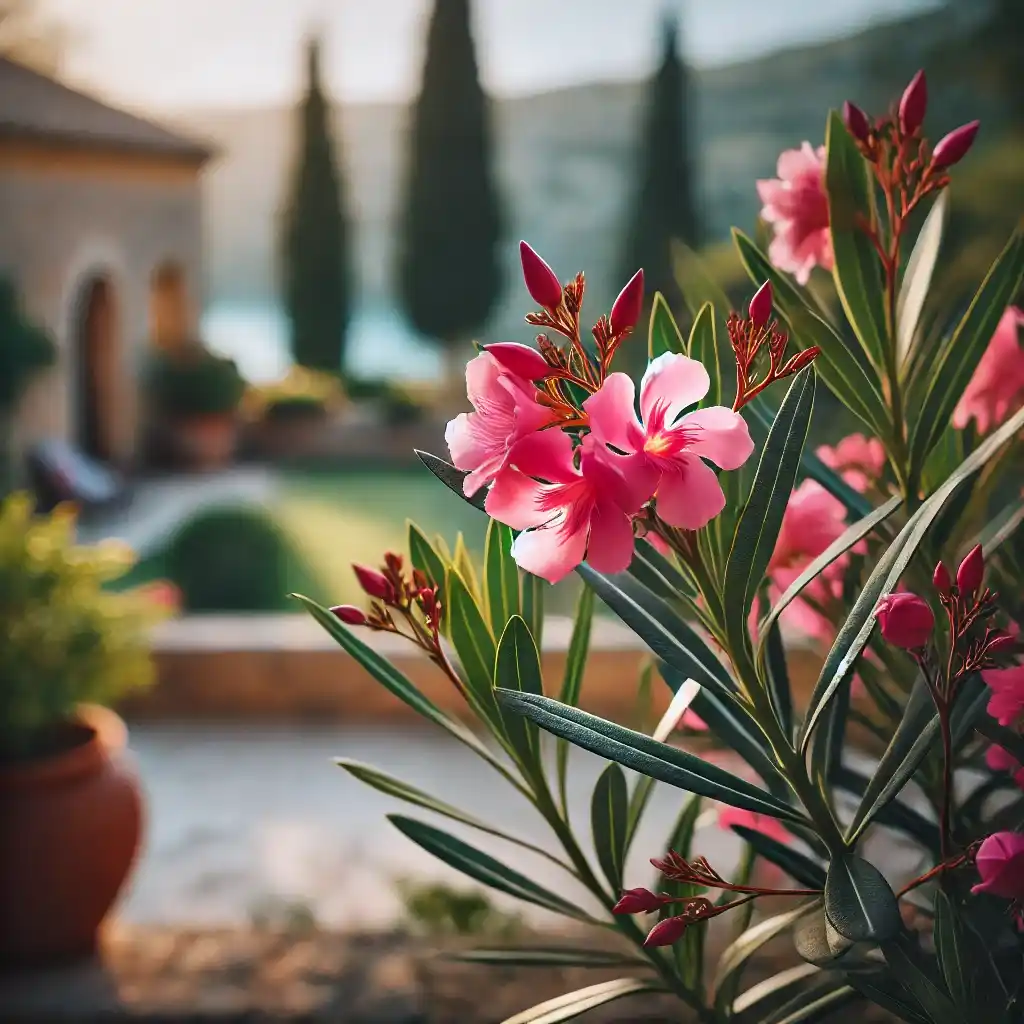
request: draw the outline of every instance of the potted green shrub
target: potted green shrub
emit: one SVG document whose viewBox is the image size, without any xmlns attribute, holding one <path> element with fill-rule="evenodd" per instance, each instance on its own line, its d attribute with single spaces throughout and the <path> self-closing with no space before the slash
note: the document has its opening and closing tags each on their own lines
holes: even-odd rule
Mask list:
<svg viewBox="0 0 1024 1024">
<path fill-rule="evenodd" d="M 46 516 L 36 516 L 30 498 L 14 493 L 0 505 L 0 832 L 0 962 L 43 962 L 89 953 L 95 946 L 98 928 L 125 883 L 138 850 L 142 819 L 142 793 L 126 749 L 126 729 L 121 719 L 105 706 L 130 690 L 150 683 L 152 673 L 148 644 L 148 628 L 159 616 L 159 603 L 137 592 L 113 593 L 103 585 L 128 569 L 132 557 L 119 545 L 75 546 L 73 515 L 65 506 Z"/>
<path fill-rule="evenodd" d="M 153 410 L 163 430 L 171 458 L 193 469 L 206 470 L 219 468 L 230 462 L 236 451 L 239 427 L 238 412 L 245 390 L 245 382 L 233 360 L 216 355 L 200 343 L 192 343 L 174 351 L 155 355 L 148 374 L 148 389 Z"/>
</svg>

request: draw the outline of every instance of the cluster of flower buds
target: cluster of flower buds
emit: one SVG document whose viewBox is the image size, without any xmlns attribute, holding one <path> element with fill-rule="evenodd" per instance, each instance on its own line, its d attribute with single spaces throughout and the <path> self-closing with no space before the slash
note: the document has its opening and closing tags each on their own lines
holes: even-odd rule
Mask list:
<svg viewBox="0 0 1024 1024">
<path fill-rule="evenodd" d="M 671 850 L 662 858 L 653 858 L 650 863 L 658 869 L 666 880 L 730 892 L 740 895 L 739 899 L 717 905 L 705 896 L 674 897 L 665 893 L 656 893 L 643 887 L 624 890 L 612 913 L 630 915 L 658 912 L 674 904 L 681 904 L 679 913 L 660 920 L 650 931 L 645 941 L 645 946 L 658 946 L 671 945 L 680 939 L 688 926 L 714 917 L 740 906 L 761 895 L 786 895 L 793 896 L 818 895 L 821 890 L 764 888 L 730 883 L 712 868 L 703 856 L 688 862 L 681 854 Z"/>
<path fill-rule="evenodd" d="M 411 574 L 407 573 L 402 556 L 388 551 L 380 571 L 358 564 L 353 564 L 353 570 L 362 589 L 371 599 L 369 613 L 353 605 L 337 605 L 329 610 L 345 624 L 406 635 L 395 622 L 396 612 L 412 629 L 414 634 L 410 638 L 431 652 L 437 647 L 441 620 L 441 605 L 437 589 L 420 570 L 414 569 Z"/>
<path fill-rule="evenodd" d="M 985 567 L 982 548 L 978 544 L 964 557 L 957 570 L 955 582 L 944 564 L 940 561 L 933 572 L 933 584 L 938 600 L 949 620 L 949 656 L 943 672 L 937 673 L 936 684 L 941 695 L 948 700 L 955 692 L 958 682 L 969 674 L 998 666 L 1006 659 L 1016 646 L 1013 636 L 994 625 L 997 597 L 983 582 Z M 901 592 L 884 597 L 875 611 L 885 642 L 908 650 L 926 670 L 932 657 L 929 647 L 935 624 L 934 612 L 926 601 L 911 592 Z"/>
<path fill-rule="evenodd" d="M 728 317 L 727 328 L 736 363 L 736 395 L 732 410 L 737 411 L 750 402 L 768 386 L 794 374 L 812 362 L 821 350 L 814 346 L 798 352 L 786 360 L 785 353 L 788 343 L 788 335 L 780 330 L 777 320 L 772 319 L 773 296 L 771 283 L 766 281 L 758 290 L 751 301 L 746 319 L 734 312 Z M 763 363 L 762 353 L 766 348 L 768 356 L 768 366 L 759 372 L 758 366 Z"/>
</svg>

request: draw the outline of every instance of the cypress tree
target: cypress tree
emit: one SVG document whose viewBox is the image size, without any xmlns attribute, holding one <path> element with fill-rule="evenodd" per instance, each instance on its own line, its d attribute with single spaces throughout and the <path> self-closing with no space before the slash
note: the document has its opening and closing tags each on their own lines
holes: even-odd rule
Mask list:
<svg viewBox="0 0 1024 1024">
<path fill-rule="evenodd" d="M 678 23 L 670 17 L 664 21 L 662 57 L 659 67 L 650 84 L 641 144 L 640 177 L 627 239 L 627 260 L 622 277 L 623 284 L 640 266 L 644 268 L 647 297 L 660 290 L 675 311 L 682 299 L 672 271 L 671 244 L 676 239 L 696 248 L 701 238 L 696 189 L 696 174 L 690 146 L 690 74 L 678 51 Z"/>
<path fill-rule="evenodd" d="M 483 326 L 498 296 L 502 278 L 499 249 L 501 222 L 499 200 L 492 170 L 492 146 L 489 103 L 480 83 L 470 21 L 470 0 L 435 0 L 427 35 L 421 89 L 411 115 L 404 210 L 398 264 L 401 295 L 407 317 L 418 332 L 443 346 L 449 383 L 459 376 L 472 334 Z"/>
<path fill-rule="evenodd" d="M 348 229 L 342 202 L 342 188 L 330 123 L 330 107 L 321 82 L 319 39 L 312 39 L 307 46 L 307 90 L 298 110 L 299 142 L 290 198 L 284 217 L 283 248 L 284 297 L 290 324 L 290 342 L 293 359 L 299 366 L 339 374 L 344 364 L 345 334 L 349 319 L 352 291 L 348 252 Z"/>
</svg>

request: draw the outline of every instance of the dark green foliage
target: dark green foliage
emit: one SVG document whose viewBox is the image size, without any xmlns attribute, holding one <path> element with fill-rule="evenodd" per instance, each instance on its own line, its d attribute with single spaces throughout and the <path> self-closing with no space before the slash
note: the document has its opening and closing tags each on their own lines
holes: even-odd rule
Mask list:
<svg viewBox="0 0 1024 1024">
<path fill-rule="evenodd" d="M 499 257 L 501 222 L 499 199 L 493 174 L 489 102 L 480 84 L 470 22 L 470 0 L 436 0 L 427 35 L 421 92 L 411 114 L 405 198 L 398 271 L 405 312 L 417 332 L 444 345 L 453 366 L 470 354 L 463 349 L 473 332 L 485 322 L 499 293 L 502 278 Z"/>
<path fill-rule="evenodd" d="M 674 310 L 682 307 L 682 299 L 672 270 L 671 243 L 679 240 L 695 248 L 701 242 L 695 166 L 690 144 L 691 84 L 689 72 L 678 51 L 678 25 L 674 19 L 667 19 L 663 29 L 663 53 L 661 63 L 650 85 L 647 111 L 640 146 L 640 181 L 630 222 L 623 282 L 639 267 L 644 267 L 647 296 L 660 291 Z"/>
<path fill-rule="evenodd" d="M 184 525 L 171 542 L 165 556 L 166 575 L 181 589 L 183 605 L 187 611 L 267 611 L 281 608 L 289 588 L 289 570 L 294 557 L 288 539 L 270 517 L 260 510 L 243 507 L 223 507 L 201 513 Z"/>
<path fill-rule="evenodd" d="M 154 406 L 162 415 L 177 417 L 219 415 L 234 412 L 243 397 L 246 385 L 233 360 L 216 355 L 201 345 L 191 345 L 179 352 L 158 354 L 153 357 L 147 372 L 147 392 Z"/>
<path fill-rule="evenodd" d="M 36 373 L 53 364 L 56 356 L 56 351 L 52 341 L 46 333 L 28 321 L 20 310 L 15 289 L 10 281 L 0 278 L 0 415 L 8 414 L 20 398 L 25 387 Z"/>
<path fill-rule="evenodd" d="M 343 208 L 343 190 L 330 125 L 330 107 L 320 79 L 320 41 L 312 40 L 308 47 L 307 91 L 299 109 L 299 149 L 284 221 L 282 244 L 282 270 L 285 304 L 290 320 L 292 358 L 301 366 L 337 374 L 344 365 L 345 335 L 350 313 L 353 289 L 348 254 L 348 227 Z"/>
</svg>

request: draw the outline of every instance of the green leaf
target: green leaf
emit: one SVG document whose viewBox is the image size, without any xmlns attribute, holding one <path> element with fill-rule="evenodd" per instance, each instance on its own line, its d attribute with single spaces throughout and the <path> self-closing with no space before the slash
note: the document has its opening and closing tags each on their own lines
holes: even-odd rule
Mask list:
<svg viewBox="0 0 1024 1024">
<path fill-rule="evenodd" d="M 457 655 L 470 702 L 481 718 L 492 726 L 500 728 L 500 716 L 493 697 L 495 646 L 489 627 L 475 599 L 458 571 L 453 568 L 447 574 L 447 591 L 449 599 L 448 619 L 451 641 Z"/>
<path fill-rule="evenodd" d="M 499 689 L 498 700 L 508 711 L 526 716 L 546 730 L 598 755 L 678 788 L 749 810 L 765 813 L 785 820 L 806 821 L 797 811 L 764 791 L 720 768 L 693 755 L 575 708 L 569 707 L 549 698 Z"/>
<path fill-rule="evenodd" d="M 448 954 L 445 958 L 456 961 L 503 967 L 553 967 L 606 969 L 610 967 L 650 967 L 649 961 L 638 957 L 629 957 L 612 951 L 556 946 L 531 946 L 518 949 L 482 948 Z"/>
<path fill-rule="evenodd" d="M 871 178 L 868 166 L 838 112 L 831 111 L 826 130 L 826 164 L 825 181 L 829 210 L 829 222 L 834 254 L 834 279 L 840 299 L 849 321 L 868 358 L 877 368 L 884 366 L 884 354 L 889 343 L 883 304 L 883 289 L 879 256 L 865 229 L 875 223 Z"/>
<path fill-rule="evenodd" d="M 670 605 L 678 605 L 682 596 L 695 598 L 698 590 L 683 575 L 669 559 L 662 555 L 646 540 L 640 540 L 637 544 L 628 574 L 649 590 L 656 596 Z"/>
<path fill-rule="evenodd" d="M 536 695 L 543 694 L 543 680 L 539 654 L 524 620 L 518 614 L 510 619 L 498 643 L 494 672 L 495 683 L 507 691 Z M 506 731 L 511 742 L 525 763 L 539 770 L 540 756 L 539 737 L 536 729 L 529 723 L 503 714 Z"/>
<path fill-rule="evenodd" d="M 510 528 L 492 519 L 488 525 L 485 546 L 485 560 L 484 583 L 491 626 L 494 636 L 500 636 L 510 618 L 520 612 L 519 601 L 519 579 L 517 566 L 511 555 L 513 534 Z"/>
<path fill-rule="evenodd" d="M 600 600 L 604 601 L 644 642 L 654 654 L 686 676 L 693 678 L 703 686 L 715 689 L 731 697 L 736 691 L 736 687 L 726 668 L 694 630 L 673 610 L 627 573 L 606 576 L 582 564 L 578 571 Z"/>
<path fill-rule="evenodd" d="M 608 765 L 598 778 L 591 799 L 591 822 L 594 845 L 601 868 L 613 889 L 620 889 L 622 884 L 626 837 L 627 833 L 628 795 L 625 776 L 619 765 L 613 763 Z"/>
<path fill-rule="evenodd" d="M 588 1011 L 623 997 L 662 990 L 661 986 L 649 980 L 633 978 L 622 978 L 596 984 L 546 1001 L 505 1020 L 501 1024 L 558 1024 L 576 1017 Z"/>
<path fill-rule="evenodd" d="M 907 265 L 897 304 L 897 365 L 905 367 L 913 356 L 915 338 L 920 328 L 921 315 L 925 305 L 939 253 L 949 204 L 947 191 L 942 191 L 926 217 L 916 241 Z"/>
<path fill-rule="evenodd" d="M 292 594 L 344 650 L 352 656 L 364 669 L 387 689 L 420 715 L 443 728 L 465 745 L 494 765 L 498 763 L 491 752 L 465 727 L 447 716 L 386 659 L 360 640 L 327 609 L 304 595 Z"/>
<path fill-rule="evenodd" d="M 953 1001 L 962 1009 L 970 1008 L 972 987 L 971 972 L 972 968 L 966 947 L 965 927 L 953 903 L 945 892 L 938 890 L 935 895 L 933 937 L 940 968 Z"/>
<path fill-rule="evenodd" d="M 846 854 L 833 859 L 829 866 L 825 888 L 825 910 L 829 921 L 840 934 L 853 942 L 885 942 L 897 934 L 902 926 L 898 905 L 892 890 L 880 872 L 869 862 L 854 854 Z"/>
<path fill-rule="evenodd" d="M 846 621 L 841 628 L 827 657 L 809 701 L 809 710 L 801 732 L 801 750 L 805 749 L 812 731 L 840 683 L 846 679 L 867 642 L 874 627 L 874 612 L 878 602 L 895 587 L 932 523 L 940 513 L 945 503 L 967 479 L 981 467 L 1024 427 L 1024 410 L 1021 410 L 990 435 L 961 465 L 943 485 L 921 504 L 882 557 L 866 581 Z"/>
<path fill-rule="evenodd" d="M 686 354 L 683 338 L 665 298 L 661 292 L 655 292 L 652 304 L 649 326 L 648 356 L 651 361 L 664 353 Z"/>
<path fill-rule="evenodd" d="M 593 920 L 572 903 L 538 885 L 525 876 L 480 850 L 445 832 L 418 820 L 392 814 L 387 818 L 405 836 L 432 855 L 457 870 L 482 884 L 522 900 L 574 919 L 588 921 Z"/>
<path fill-rule="evenodd" d="M 746 235 L 734 229 L 733 234 L 742 261 L 753 281 L 758 284 L 767 280 L 772 282 L 775 308 L 789 327 L 793 341 L 802 349 L 817 346 L 822 350 L 814 365 L 829 389 L 877 435 L 885 436 L 888 431 L 888 412 L 877 380 L 869 376 L 861 362 L 828 324 L 810 309 L 799 292 L 784 275 L 777 271 Z"/>
<path fill-rule="evenodd" d="M 875 529 L 881 523 L 902 506 L 902 497 L 894 496 L 866 516 L 850 526 L 820 554 L 810 562 L 774 604 L 770 612 L 760 625 L 760 632 L 762 637 L 790 603 L 797 598 L 806 586 L 829 566 Z"/>
<path fill-rule="evenodd" d="M 710 379 L 710 389 L 699 405 L 703 407 L 721 404 L 723 385 L 722 379 L 723 375 L 717 334 L 715 310 L 711 303 L 707 301 L 699 310 L 695 316 L 688 341 L 686 352 L 691 358 L 703 364 L 708 371 Z"/>
<path fill-rule="evenodd" d="M 800 984 L 821 974 L 820 969 L 810 964 L 804 963 L 774 975 L 753 986 L 733 1001 L 730 1017 L 734 1018 L 757 1009 L 759 1016 L 756 1020 L 763 1020 L 765 1012 L 778 1001 L 779 996 Z M 768 1007 L 760 1007 L 759 1003 L 768 1003 Z"/>
<path fill-rule="evenodd" d="M 895 798 L 877 809 L 870 819 L 884 826 L 902 831 L 937 857 L 939 853 L 940 839 L 937 826 L 915 810 Z M 884 784 L 876 784 L 875 779 L 879 769 L 874 770 L 870 779 L 845 765 L 835 774 L 834 785 L 863 799 L 870 787 L 877 795 Z"/>
<path fill-rule="evenodd" d="M 814 370 L 808 367 L 795 377 L 775 419 L 763 449 L 750 495 L 737 524 L 726 568 L 724 591 L 725 623 L 735 651 L 749 644 L 747 614 L 763 578 L 779 535 L 782 519 L 794 485 L 813 409 L 814 389 Z"/>
<path fill-rule="evenodd" d="M 848 942 L 844 947 L 837 946 L 831 939 L 829 922 L 819 899 L 814 905 L 817 912 L 808 914 L 795 923 L 793 935 L 794 947 L 799 956 L 808 963 L 823 968 L 835 968 L 851 949 L 853 944 Z"/>
<path fill-rule="evenodd" d="M 560 698 L 563 703 L 573 706 L 578 704 L 589 651 L 594 605 L 594 594 L 590 588 L 584 587 L 580 592 L 575 613 L 573 629 L 567 653 Z M 556 751 L 556 769 L 563 810 L 566 810 L 567 800 L 566 789 L 569 745 L 567 741 L 559 740 Z"/>
<path fill-rule="evenodd" d="M 792 743 L 793 727 L 793 717 L 792 694 L 781 631 L 777 622 L 773 622 L 763 639 L 761 656 L 768 694 L 777 720 L 785 735 Z"/>
<path fill-rule="evenodd" d="M 991 339 L 1002 314 L 1015 296 L 1024 277 L 1024 234 L 1017 230 L 993 265 L 958 326 L 933 358 L 922 362 L 919 380 L 912 381 L 908 407 L 919 411 L 911 430 L 911 466 L 919 473 L 928 454 L 941 435 Z"/>
<path fill-rule="evenodd" d="M 438 814 L 480 831 L 500 838 L 551 859 L 550 853 L 520 838 L 502 831 L 463 811 L 427 793 L 374 767 L 354 760 L 339 758 L 335 763 L 361 782 L 381 792 Z"/>
<path fill-rule="evenodd" d="M 539 650 L 543 650 L 544 588 L 549 585 L 539 577 L 527 572 L 522 572 L 522 602 L 523 616 Z"/>
<path fill-rule="evenodd" d="M 970 1020 L 958 1011 L 932 965 L 909 935 L 904 934 L 882 944 L 882 949 L 887 962 L 901 985 L 908 990 L 923 1010 L 932 1024 L 971 1024 Z"/>
<path fill-rule="evenodd" d="M 909 992 L 893 978 L 878 971 L 874 975 L 867 977 L 861 974 L 847 974 L 847 981 L 863 995 L 877 1005 L 888 1011 L 909 1024 L 931 1024 Z"/>
<path fill-rule="evenodd" d="M 813 999 L 809 1000 L 803 995 L 798 996 L 779 1011 L 759 1024 L 813 1024 L 831 1018 L 835 1010 L 860 997 L 851 986 L 833 981 L 825 983 Z"/>
<path fill-rule="evenodd" d="M 481 488 L 472 495 L 467 496 L 464 491 L 463 482 L 469 474 L 456 468 L 444 460 L 434 455 L 417 449 L 415 454 L 428 470 L 451 490 L 468 502 L 483 511 L 486 494 L 486 488 Z"/>
<path fill-rule="evenodd" d="M 731 829 L 753 848 L 758 855 L 779 867 L 802 886 L 813 889 L 824 890 L 826 881 L 826 873 L 824 868 L 805 854 L 791 846 L 783 844 L 769 835 L 741 825 L 733 825 Z"/>
<path fill-rule="evenodd" d="M 423 573 L 431 584 L 438 587 L 443 601 L 445 601 L 446 567 L 444 562 L 424 534 L 413 522 L 408 521 L 408 546 L 413 567 Z"/>
</svg>

